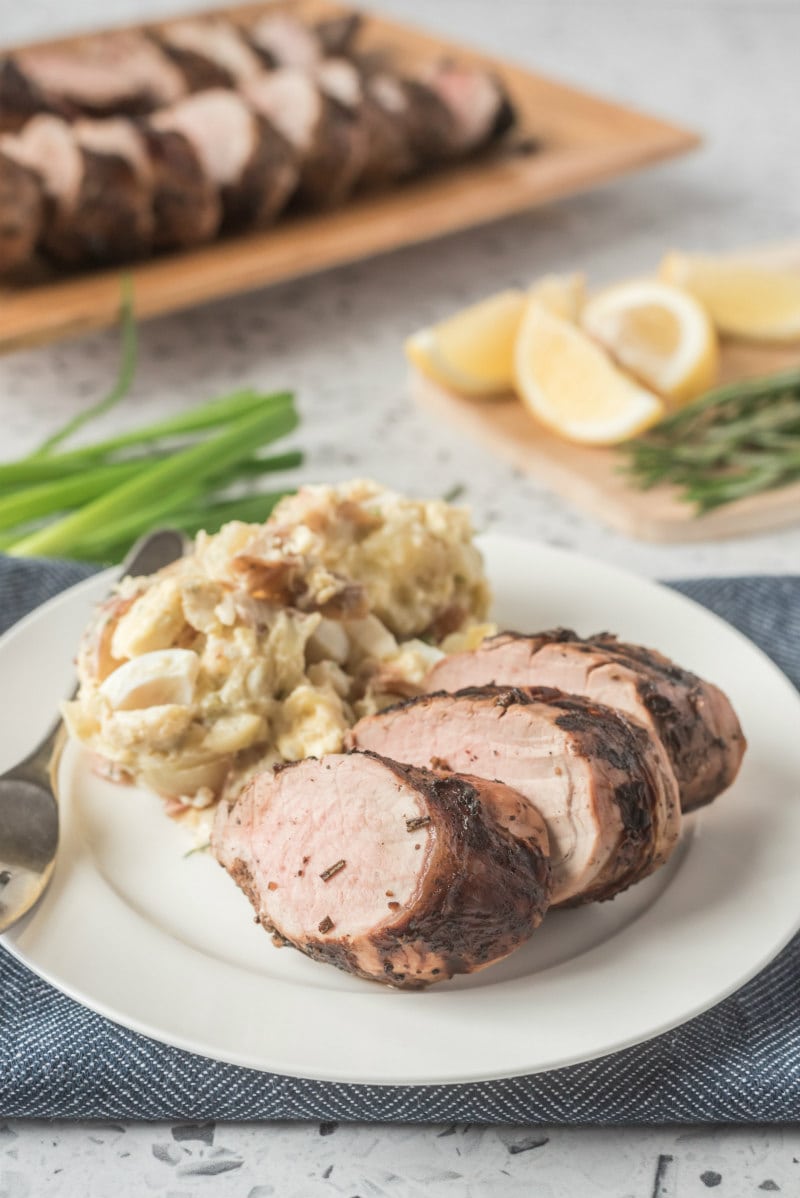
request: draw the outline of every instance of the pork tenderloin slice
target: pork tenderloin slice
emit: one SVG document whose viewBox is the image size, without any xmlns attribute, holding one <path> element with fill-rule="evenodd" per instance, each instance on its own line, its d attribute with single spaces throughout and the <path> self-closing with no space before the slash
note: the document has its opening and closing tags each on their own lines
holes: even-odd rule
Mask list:
<svg viewBox="0 0 800 1198">
<path fill-rule="evenodd" d="M 37 114 L 47 113 L 69 117 L 76 115 L 75 107 L 61 99 L 45 93 L 21 67 L 17 60 L 12 54 L 0 60 L 0 132 L 6 133 L 19 131 L 31 117 Z"/>
<path fill-rule="evenodd" d="M 361 720 L 348 734 L 348 746 L 375 751 L 420 766 L 448 769 L 501 780 L 524 796 L 544 816 L 550 839 L 553 880 L 552 905 L 574 904 L 612 897 L 665 862 L 678 840 L 680 822 L 676 783 L 660 748 L 641 726 L 612 709 L 547 688 L 486 687 L 418 697 Z"/>
<path fill-rule="evenodd" d="M 146 142 L 139 128 L 127 117 L 101 119 L 85 119 L 77 121 L 73 127 L 78 146 L 88 152 L 87 173 L 97 170 L 99 174 L 98 187 L 102 178 L 117 178 L 119 174 L 116 164 L 108 160 L 117 160 L 131 169 L 119 183 L 120 202 L 126 205 L 131 249 L 122 248 L 119 257 L 136 256 L 148 252 L 154 241 L 156 224 L 154 210 L 156 181 Z M 117 256 L 112 252 L 109 257 Z"/>
<path fill-rule="evenodd" d="M 540 821 L 525 812 L 521 798 L 506 787 L 474 778 L 441 776 L 362 752 L 305 760 L 255 778 L 231 806 L 220 804 L 212 836 L 212 852 L 249 898 L 263 927 L 312 957 L 368 979 L 410 989 L 480 969 L 507 955 L 529 938 L 547 910 L 549 889 L 546 831 Z M 512 836 L 505 828 L 525 820 L 523 837 Z"/>
<path fill-rule="evenodd" d="M 316 137 L 322 120 L 323 100 L 318 86 L 310 76 L 303 71 L 293 68 L 281 68 L 273 71 L 264 72 L 255 79 L 249 81 L 240 88 L 241 94 L 257 113 L 270 122 L 295 150 L 300 157 L 309 153 Z"/>
<path fill-rule="evenodd" d="M 312 70 L 327 53 L 317 31 L 289 13 L 275 13 L 266 15 L 244 28 L 244 34 L 263 63 L 272 68 L 291 67 L 306 71 Z"/>
<path fill-rule="evenodd" d="M 13 140 L 14 154 L 41 178 L 45 196 L 42 248 L 64 264 L 77 265 L 87 262 L 113 262 L 139 257 L 149 251 L 152 237 L 152 211 L 148 189 L 143 186 L 136 169 L 123 154 L 98 153 L 82 145 L 77 129 L 60 118 L 48 115 L 40 115 L 31 119 Z"/>
<path fill-rule="evenodd" d="M 222 221 L 222 203 L 219 190 L 206 173 L 197 152 L 187 137 L 176 130 L 159 130 L 146 123 L 142 131 L 151 165 L 154 183 L 153 202 L 155 248 L 181 249 L 209 242 L 216 236 Z"/>
<path fill-rule="evenodd" d="M 298 168 L 296 155 L 282 136 L 250 107 L 240 94 L 224 89 L 214 89 L 190 96 L 171 108 L 155 114 L 151 123 L 156 130 L 178 132 L 190 142 L 201 162 L 206 175 L 219 190 L 226 223 L 233 226 L 245 224 L 262 225 L 271 222 L 285 205 L 297 182 Z"/>
<path fill-rule="evenodd" d="M 564 691 L 581 694 L 630 714 L 646 726 L 662 742 L 678 781 L 683 812 L 689 812 L 711 801 L 735 780 L 747 745 L 733 707 L 722 691 L 653 650 L 621 642 L 607 633 L 583 639 L 569 629 L 556 629 L 529 636 L 506 632 L 487 640 L 474 651 L 447 656 L 433 668 L 426 681 L 426 690 L 456 690 L 469 685 L 493 684 L 554 686 Z"/>
<path fill-rule="evenodd" d="M 484 69 L 448 61 L 441 61 L 423 73 L 419 81 L 428 87 L 444 104 L 453 119 L 448 150 L 449 156 L 462 157 L 478 151 L 505 134 L 514 125 L 515 113 L 509 96 L 501 80 L 494 74 Z"/>
<path fill-rule="evenodd" d="M 6 273 L 26 264 L 33 257 L 42 227 L 44 208 L 42 185 L 38 174 L 13 156 L 13 146 L 7 150 L 5 144 L 11 138 L 2 138 L 0 142 L 0 274 Z"/>
<path fill-rule="evenodd" d="M 236 86 L 256 77 L 263 72 L 263 64 L 235 24 L 224 17 L 202 17 L 194 19 L 180 19 L 159 27 L 153 35 L 182 72 L 188 89 L 193 92 L 210 88 Z"/>
<path fill-rule="evenodd" d="M 299 198 L 310 206 L 328 208 L 342 203 L 356 187 L 367 160 L 368 148 L 367 131 L 354 112 L 323 92 L 321 119 L 309 150 L 302 163 L 298 193 Z"/>
<path fill-rule="evenodd" d="M 17 53 L 12 57 L 18 74 L 28 81 L 31 91 L 42 96 L 47 107 L 64 106 L 71 111 L 95 116 L 118 115 L 141 115 L 175 101 L 187 91 L 180 71 L 145 34 L 135 31 L 117 31 L 111 33 L 89 36 L 64 46 L 38 46 Z"/>
<path fill-rule="evenodd" d="M 411 107 L 407 90 L 399 79 L 385 71 L 369 75 L 364 82 L 364 117 L 368 142 L 367 156 L 360 182 L 367 187 L 386 185 L 411 175 L 420 167 L 421 163 L 413 145 L 409 129 Z"/>
</svg>

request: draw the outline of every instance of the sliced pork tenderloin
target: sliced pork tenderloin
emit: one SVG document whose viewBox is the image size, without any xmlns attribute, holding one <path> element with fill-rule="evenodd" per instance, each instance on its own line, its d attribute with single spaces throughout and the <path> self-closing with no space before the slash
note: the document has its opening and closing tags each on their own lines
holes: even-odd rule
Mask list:
<svg viewBox="0 0 800 1198">
<path fill-rule="evenodd" d="M 541 921 L 549 904 L 548 838 L 541 819 L 519 796 L 501 784 L 470 777 L 440 776 L 365 752 L 303 760 L 255 778 L 232 805 L 220 804 L 212 836 L 212 852 L 248 897 L 262 926 L 311 957 L 367 979 L 411 989 L 480 969 L 503 958 L 527 940 Z"/>
<path fill-rule="evenodd" d="M 348 736 L 349 747 L 371 750 L 411 764 L 500 779 L 523 795 L 544 816 L 550 839 L 554 905 L 570 905 L 611 898 L 667 861 L 680 834 L 680 811 L 675 779 L 661 747 L 641 725 L 612 709 L 547 688 L 486 687 L 463 689 L 455 694 L 438 693 L 409 700 L 358 722 Z"/>
<path fill-rule="evenodd" d="M 218 190 L 221 197 L 225 222 L 229 226 L 262 226 L 271 223 L 285 206 L 296 185 L 298 174 L 297 155 L 278 131 L 257 113 L 237 92 L 219 88 L 195 94 L 151 117 L 151 126 L 159 132 L 177 132 L 187 139 L 199 158 L 207 177 Z"/>
<path fill-rule="evenodd" d="M 569 629 L 556 629 L 529 636 L 507 632 L 486 640 L 476 650 L 445 657 L 434 667 L 426 681 L 426 690 L 456 690 L 473 685 L 552 686 L 618 708 L 639 720 L 662 741 L 679 784 L 682 808 L 686 813 L 709 802 L 732 784 L 739 770 L 747 743 L 729 699 L 715 686 L 679 666 L 656 651 L 618 641 L 609 633 L 583 639 Z"/>
<path fill-rule="evenodd" d="M 148 37 L 138 31 L 117 31 L 87 37 L 56 46 L 42 45 L 19 51 L 5 59 L 0 70 L 0 111 L 2 126 L 19 128 L 32 114 L 47 112 L 66 117 L 140 115 L 175 101 L 187 91 L 180 71 Z"/>
<path fill-rule="evenodd" d="M 44 214 L 44 204 L 42 183 L 39 175 L 22 162 L 16 160 L 13 150 L 13 138 L 0 138 L 0 275 L 26 265 L 32 258 L 41 233 Z"/>
<path fill-rule="evenodd" d="M 148 252 L 151 245 L 153 226 L 150 199 L 136 168 L 122 153 L 98 153 L 84 145 L 76 128 L 56 116 L 41 115 L 31 119 L 11 141 L 15 158 L 41 177 L 46 203 L 42 247 L 60 262 L 71 265 L 93 262 L 111 262 L 136 258 Z"/>
<path fill-rule="evenodd" d="M 152 36 L 182 72 L 188 90 L 192 92 L 218 87 L 234 87 L 258 76 L 263 70 L 263 63 L 234 23 L 223 17 L 199 17 L 172 21 L 153 30 Z"/>
</svg>

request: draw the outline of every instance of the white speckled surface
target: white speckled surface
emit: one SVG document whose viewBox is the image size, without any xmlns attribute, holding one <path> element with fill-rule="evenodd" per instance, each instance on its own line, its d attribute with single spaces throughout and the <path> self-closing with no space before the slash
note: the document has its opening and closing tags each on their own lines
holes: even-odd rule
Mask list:
<svg viewBox="0 0 800 1198">
<path fill-rule="evenodd" d="M 439 495 L 462 483 L 480 526 L 500 527 L 591 553 L 654 576 L 791 571 L 800 568 L 800 528 L 726 543 L 662 547 L 630 542 L 576 513 L 536 485 L 411 409 L 405 397 L 401 339 L 406 332 L 472 298 L 549 270 L 581 267 L 598 281 L 650 266 L 667 246 L 720 248 L 796 236 L 800 169 L 796 140 L 797 46 L 800 42 L 800 6 L 793 0 L 507 0 L 501 5 L 485 0 L 372 0 L 373 7 L 453 33 L 548 72 L 701 129 L 708 140 L 702 152 L 587 195 L 478 231 L 149 324 L 142 329 L 140 370 L 131 401 L 108 421 L 114 428 L 183 406 L 242 381 L 297 388 L 305 419 L 301 440 L 310 451 L 305 478 L 332 479 L 367 473 L 397 487 Z M 0 1198 L 155 1193 L 171 1198 L 209 1194 L 253 1198 L 326 1195 L 531 1195 L 695 1196 L 711 1190 L 722 1198 L 767 1192 L 800 1193 L 800 1131 L 776 1129 L 561 1129 L 541 1131 L 479 1129 L 224 1125 L 200 1130 L 164 1126 L 17 1122 L 0 1126 Z M 115 371 L 116 337 L 111 333 L 0 359 L 0 450 L 5 457 L 34 444 L 55 422 L 100 393 Z M 0 1 L 0 39 L 5 42 L 189 7 L 185 0 L 76 0 L 68 9 L 56 0 Z"/>
</svg>

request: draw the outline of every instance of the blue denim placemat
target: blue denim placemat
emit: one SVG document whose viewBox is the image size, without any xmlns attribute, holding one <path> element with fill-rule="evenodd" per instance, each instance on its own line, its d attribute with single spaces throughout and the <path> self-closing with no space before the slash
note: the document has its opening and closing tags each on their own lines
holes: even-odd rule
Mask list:
<svg viewBox="0 0 800 1198">
<path fill-rule="evenodd" d="M 512 1123 L 790 1122 L 800 1118 L 800 936 L 765 971 L 717 1007 L 671 1033 L 600 1060 L 543 1074 L 479 1084 L 415 1087 L 355 1086 L 281 1077 L 225 1065 L 161 1045 L 111 1023 L 57 992 L 0 949 L 0 1117 L 67 1117 L 215 1119 L 284 1119 Z M 771 656 L 800 688 L 800 576 L 695 580 L 672 584 L 739 628 Z M 0 631 L 43 600 L 89 573 L 75 564 L 0 560 Z"/>
</svg>

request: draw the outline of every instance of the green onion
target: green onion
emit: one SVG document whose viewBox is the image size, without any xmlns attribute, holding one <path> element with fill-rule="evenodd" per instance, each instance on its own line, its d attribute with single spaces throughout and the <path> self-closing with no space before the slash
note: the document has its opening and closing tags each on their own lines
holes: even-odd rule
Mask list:
<svg viewBox="0 0 800 1198">
<path fill-rule="evenodd" d="M 26 458 L 16 462 L 0 464 L 0 488 L 51 480 L 78 472 L 104 458 L 126 449 L 150 446 L 162 440 L 196 433 L 224 425 L 244 414 L 269 407 L 282 405 L 292 398 L 291 392 L 281 392 L 267 395 L 248 389 L 209 402 L 191 410 L 138 429 L 65 453 L 44 458 Z"/>
<path fill-rule="evenodd" d="M 60 512 L 101 495 L 112 487 L 136 476 L 142 469 L 140 462 L 121 462 L 94 468 L 91 472 L 55 480 L 51 483 L 43 483 L 17 491 L 6 497 L 0 497 L 0 529 L 12 528 L 55 512 Z"/>
<path fill-rule="evenodd" d="M 17 556 L 30 556 L 38 554 L 68 555 L 73 545 L 99 527 L 104 527 L 111 534 L 115 521 L 124 520 L 137 505 L 152 505 L 154 496 L 160 497 L 156 511 L 161 510 L 166 522 L 175 504 L 172 496 L 176 488 L 205 479 L 251 456 L 255 447 L 287 434 L 297 427 L 298 418 L 291 399 L 287 398 L 283 404 L 271 403 L 266 410 L 251 412 L 233 421 L 217 434 L 138 471 L 137 475 L 67 516 L 24 537 L 9 547 L 8 553 Z"/>
</svg>

